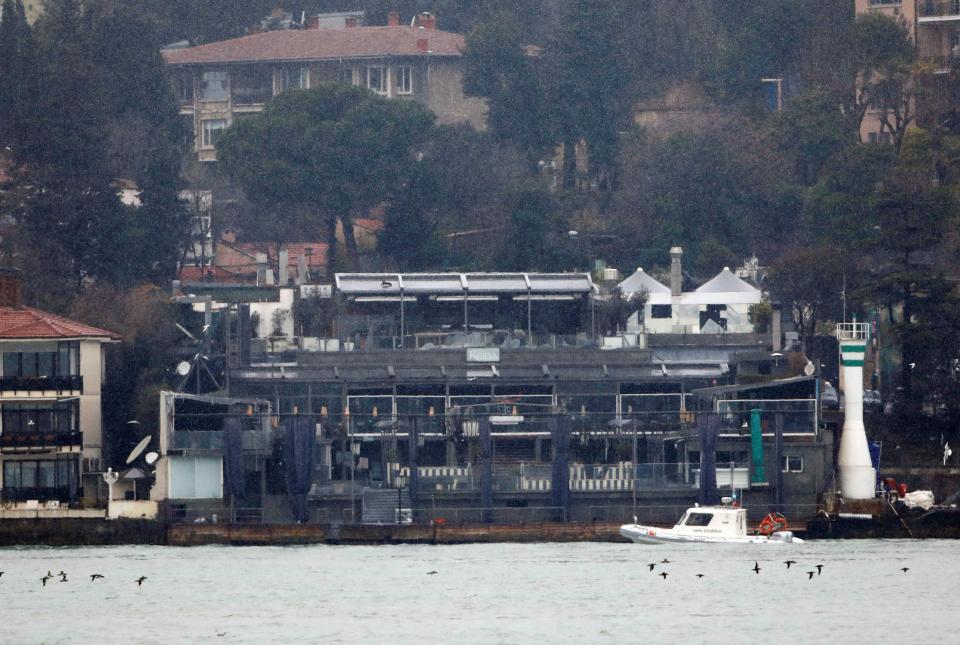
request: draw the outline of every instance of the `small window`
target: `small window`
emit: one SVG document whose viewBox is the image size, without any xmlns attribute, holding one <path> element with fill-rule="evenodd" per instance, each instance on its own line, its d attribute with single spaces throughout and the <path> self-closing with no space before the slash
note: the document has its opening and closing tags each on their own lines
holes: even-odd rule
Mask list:
<svg viewBox="0 0 960 645">
<path fill-rule="evenodd" d="M 204 148 L 215 148 L 217 142 L 222 132 L 227 126 L 227 121 L 223 119 L 202 120 L 202 135 L 201 146 Z"/>
<path fill-rule="evenodd" d="M 712 520 L 713 514 L 709 513 L 691 513 L 688 517 L 686 523 L 687 526 L 708 526 Z"/>
<path fill-rule="evenodd" d="M 401 66 L 396 69 L 395 79 L 396 91 L 397 94 L 413 94 L 412 69 L 410 66 Z"/>
<path fill-rule="evenodd" d="M 782 472 L 797 472 L 795 473 L 803 472 L 803 460 L 801 456 L 791 455 L 783 455 L 781 462 L 781 468 Z"/>
<path fill-rule="evenodd" d="M 226 101 L 228 98 L 228 77 L 227 72 L 221 71 L 207 71 L 202 74 L 200 86 L 200 100 L 205 101 Z"/>
<path fill-rule="evenodd" d="M 306 68 L 282 68 L 281 73 L 281 92 L 294 89 L 307 89 L 309 86 L 308 80 L 309 72 Z"/>
<path fill-rule="evenodd" d="M 177 77 L 177 91 L 179 99 L 181 105 L 191 106 L 194 101 L 194 95 L 193 74 L 187 71 L 183 71 Z"/>
<path fill-rule="evenodd" d="M 367 88 L 379 94 L 386 94 L 386 79 L 385 68 L 382 66 L 371 66 L 367 68 Z"/>
<path fill-rule="evenodd" d="M 340 82 L 353 85 L 355 82 L 354 70 L 351 68 L 340 68 L 337 73 L 337 81 Z"/>
<path fill-rule="evenodd" d="M 667 319 L 672 318 L 672 305 L 651 305 L 651 317 L 655 319 Z"/>
</svg>

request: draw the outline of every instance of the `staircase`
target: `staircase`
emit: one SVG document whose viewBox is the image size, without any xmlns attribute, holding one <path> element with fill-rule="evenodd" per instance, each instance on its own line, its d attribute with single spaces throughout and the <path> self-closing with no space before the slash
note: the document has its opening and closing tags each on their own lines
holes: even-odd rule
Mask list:
<svg viewBox="0 0 960 645">
<path fill-rule="evenodd" d="M 376 489 L 364 488 L 362 492 L 362 523 L 367 524 L 394 524 L 403 523 L 404 516 L 409 517 L 410 509 L 410 501 L 409 492 L 404 489 L 399 490 L 391 489 Z M 398 516 L 398 504 L 401 510 L 400 516 Z"/>
</svg>

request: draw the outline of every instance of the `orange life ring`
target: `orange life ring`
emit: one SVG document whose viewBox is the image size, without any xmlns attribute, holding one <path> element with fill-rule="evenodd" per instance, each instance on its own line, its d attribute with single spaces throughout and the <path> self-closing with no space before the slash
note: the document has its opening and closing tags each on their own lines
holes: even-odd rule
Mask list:
<svg viewBox="0 0 960 645">
<path fill-rule="evenodd" d="M 788 524 L 786 517 L 779 513 L 769 513 L 760 523 L 758 529 L 758 533 L 768 536 L 777 531 L 787 530 Z"/>
</svg>

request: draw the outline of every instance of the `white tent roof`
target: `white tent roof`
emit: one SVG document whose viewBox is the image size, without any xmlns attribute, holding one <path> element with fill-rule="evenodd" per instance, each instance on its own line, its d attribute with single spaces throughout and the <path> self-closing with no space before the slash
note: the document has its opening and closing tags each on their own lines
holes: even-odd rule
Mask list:
<svg viewBox="0 0 960 645">
<path fill-rule="evenodd" d="M 722 271 L 713 278 L 691 293 L 683 294 L 683 304 L 753 304 L 762 301 L 762 294 L 760 290 L 741 279 L 732 273 L 726 266 Z"/>
<path fill-rule="evenodd" d="M 661 283 L 648 274 L 645 273 L 642 268 L 638 268 L 634 273 L 619 283 L 618 286 L 625 295 L 646 291 L 648 295 L 647 300 L 647 304 L 671 304 L 671 293 L 670 288 Z"/>
</svg>

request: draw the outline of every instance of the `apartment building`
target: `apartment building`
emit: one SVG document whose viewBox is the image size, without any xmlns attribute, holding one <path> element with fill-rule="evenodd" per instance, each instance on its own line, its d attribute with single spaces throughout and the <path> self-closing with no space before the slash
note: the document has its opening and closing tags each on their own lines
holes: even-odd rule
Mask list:
<svg viewBox="0 0 960 645">
<path fill-rule="evenodd" d="M 435 113 L 440 123 L 468 122 L 478 128 L 483 128 L 486 108 L 483 101 L 463 95 L 460 59 L 464 44 L 463 35 L 438 30 L 436 17 L 428 13 L 417 14 L 410 25 L 401 25 L 399 12 L 391 12 L 387 26 L 364 27 L 355 14 L 321 15 L 308 19 L 302 29 L 282 28 L 200 46 L 164 49 L 163 54 L 176 86 L 180 102 L 180 114 L 187 120 L 197 161 L 215 161 L 216 143 L 223 130 L 245 115 L 260 112 L 270 98 L 287 90 L 310 88 L 322 82 L 339 81 L 365 87 L 392 100 L 417 100 Z"/>
<path fill-rule="evenodd" d="M 0 269 L 0 429 L 0 465 L 2 472 L 0 499 L 6 504 L 41 502 L 59 504 L 98 500 L 104 490 L 100 475 L 106 467 L 103 461 L 103 432 L 101 410 L 101 390 L 104 379 L 104 344 L 120 340 L 116 334 L 22 305 L 20 301 L 20 274 L 14 269 Z"/>
</svg>

